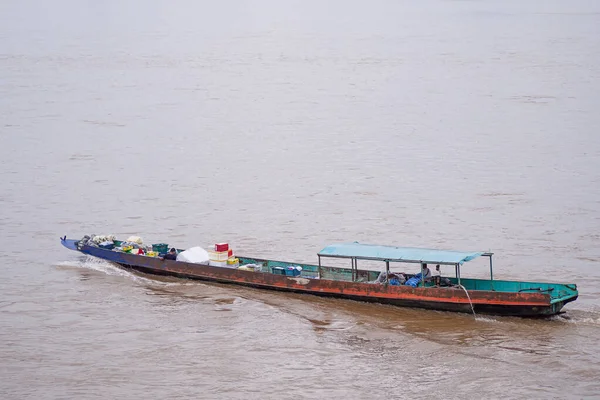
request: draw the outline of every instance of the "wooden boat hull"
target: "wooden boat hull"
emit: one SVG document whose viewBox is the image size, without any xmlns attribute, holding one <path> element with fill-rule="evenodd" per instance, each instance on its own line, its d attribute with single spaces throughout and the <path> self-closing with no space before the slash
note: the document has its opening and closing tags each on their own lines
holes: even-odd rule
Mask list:
<svg viewBox="0 0 600 400">
<path fill-rule="evenodd" d="M 544 293 L 515 293 L 477 290 L 469 292 L 470 299 L 461 288 L 450 288 L 394 286 L 366 283 L 319 279 L 312 279 L 249 271 L 169 260 L 113 251 L 91 246 L 84 246 L 78 249 L 74 240 L 60 239 L 65 247 L 85 254 L 116 263 L 124 267 L 148 273 L 247 286 L 256 288 L 309 294 L 321 296 L 341 298 L 360 301 L 444 311 L 471 313 L 471 303 L 476 313 L 484 314 L 530 317 L 550 316 L 559 313 L 565 304 L 576 299 L 576 297 L 564 301 L 552 303 L 549 295 Z"/>
</svg>

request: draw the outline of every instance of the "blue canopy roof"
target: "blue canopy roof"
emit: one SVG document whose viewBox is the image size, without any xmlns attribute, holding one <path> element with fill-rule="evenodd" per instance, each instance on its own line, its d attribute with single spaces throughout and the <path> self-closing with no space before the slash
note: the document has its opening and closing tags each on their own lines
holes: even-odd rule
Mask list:
<svg viewBox="0 0 600 400">
<path fill-rule="evenodd" d="M 351 243 L 333 244 L 328 246 L 321 250 L 317 255 L 321 256 L 362 259 L 401 262 L 416 262 L 440 264 L 461 264 L 488 253 L 478 252 L 464 252 L 417 248 L 402 247 L 362 244 L 355 242 Z"/>
</svg>

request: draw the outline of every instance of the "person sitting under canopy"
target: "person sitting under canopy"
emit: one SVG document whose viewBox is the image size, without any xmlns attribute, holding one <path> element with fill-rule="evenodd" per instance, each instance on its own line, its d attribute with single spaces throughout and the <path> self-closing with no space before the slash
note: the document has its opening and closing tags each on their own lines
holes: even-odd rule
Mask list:
<svg viewBox="0 0 600 400">
<path fill-rule="evenodd" d="M 431 272 L 426 263 L 422 263 L 421 266 L 422 271 L 422 276 L 425 280 L 426 279 L 431 277 Z"/>
</svg>

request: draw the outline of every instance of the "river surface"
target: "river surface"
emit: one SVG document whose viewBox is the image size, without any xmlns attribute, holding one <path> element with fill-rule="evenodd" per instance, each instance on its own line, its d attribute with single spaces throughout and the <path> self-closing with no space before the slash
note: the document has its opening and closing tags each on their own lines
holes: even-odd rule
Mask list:
<svg viewBox="0 0 600 400">
<path fill-rule="evenodd" d="M 0 286 L 0 399 L 361 399 L 600 398 L 600 2 L 594 0 L 370 1 L 74 1 L 0 1 L 0 236 L 3 246 Z M 77 238 L 90 234 L 140 235 L 147 243 L 166 242 L 182 248 L 228 241 L 239 254 L 311 263 L 326 244 L 342 241 L 495 252 L 495 278 L 567 282 L 578 284 L 580 298 L 565 307 L 566 314 L 547 320 L 487 317 L 409 309 L 279 293 L 132 273 L 63 249 L 58 236 Z M 484 261 L 465 264 L 462 276 L 485 277 L 489 272 Z"/>
</svg>

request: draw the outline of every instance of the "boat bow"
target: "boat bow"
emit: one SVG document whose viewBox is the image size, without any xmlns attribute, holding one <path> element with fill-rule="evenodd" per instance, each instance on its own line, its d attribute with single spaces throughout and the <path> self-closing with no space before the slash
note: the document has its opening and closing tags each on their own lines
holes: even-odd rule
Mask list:
<svg viewBox="0 0 600 400">
<path fill-rule="evenodd" d="M 77 240 L 67 239 L 66 240 L 66 236 L 60 238 L 61 242 L 62 245 L 67 248 L 71 250 L 78 250 L 77 247 Z"/>
</svg>

